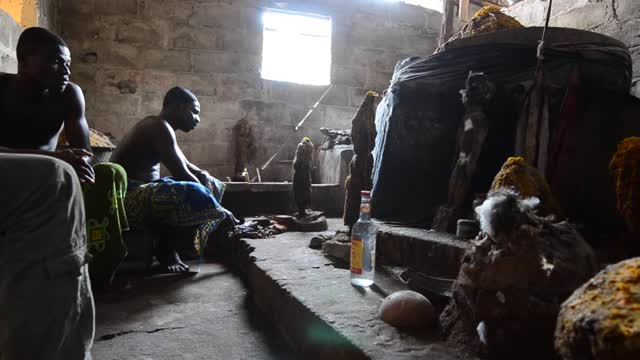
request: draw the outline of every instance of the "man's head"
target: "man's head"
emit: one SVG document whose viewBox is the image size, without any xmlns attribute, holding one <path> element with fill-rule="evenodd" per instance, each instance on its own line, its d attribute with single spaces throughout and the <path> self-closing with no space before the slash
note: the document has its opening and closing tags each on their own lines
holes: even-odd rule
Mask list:
<svg viewBox="0 0 640 360">
<path fill-rule="evenodd" d="M 18 71 L 19 75 L 27 79 L 40 89 L 58 93 L 64 91 L 69 82 L 70 68 L 71 59 L 70 52 L 65 42 L 57 35 L 43 28 L 36 27 L 32 27 L 23 31 L 19 38 L 16 51 L 18 62 Z"/>
<path fill-rule="evenodd" d="M 200 111 L 200 105 L 195 95 L 187 89 L 179 86 L 176 86 L 168 91 L 165 96 L 163 102 L 163 108 L 162 112 L 167 121 L 176 129 L 188 132 L 194 129 L 200 121 L 199 115 Z"/>
</svg>

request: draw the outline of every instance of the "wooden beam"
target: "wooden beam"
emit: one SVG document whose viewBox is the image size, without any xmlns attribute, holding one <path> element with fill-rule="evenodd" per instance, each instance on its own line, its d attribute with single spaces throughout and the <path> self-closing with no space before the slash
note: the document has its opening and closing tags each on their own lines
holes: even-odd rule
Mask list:
<svg viewBox="0 0 640 360">
<path fill-rule="evenodd" d="M 465 24 L 466 23 L 470 20 L 469 13 L 470 0 L 459 0 L 459 7 L 458 5 L 459 11 L 459 20 L 461 24 Z"/>
<path fill-rule="evenodd" d="M 440 45 L 444 44 L 453 34 L 453 27 L 455 15 L 455 7 L 457 3 L 457 0 L 443 0 L 443 18 L 440 35 L 439 44 Z"/>
</svg>

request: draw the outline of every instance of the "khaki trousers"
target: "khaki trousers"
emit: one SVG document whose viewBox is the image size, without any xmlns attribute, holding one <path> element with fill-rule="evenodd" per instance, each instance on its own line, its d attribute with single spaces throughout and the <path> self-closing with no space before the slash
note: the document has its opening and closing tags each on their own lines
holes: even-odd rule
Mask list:
<svg viewBox="0 0 640 360">
<path fill-rule="evenodd" d="M 0 360 L 62 360 L 91 359 L 90 350 L 94 335 L 95 310 L 87 268 L 88 257 L 86 246 L 85 216 L 81 188 L 75 172 L 68 164 L 50 157 L 30 155 L 0 154 Z"/>
</svg>

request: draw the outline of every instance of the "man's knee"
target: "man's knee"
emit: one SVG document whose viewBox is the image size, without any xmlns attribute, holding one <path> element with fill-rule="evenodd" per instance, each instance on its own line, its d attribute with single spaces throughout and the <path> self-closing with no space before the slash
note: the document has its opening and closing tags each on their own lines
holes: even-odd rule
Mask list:
<svg viewBox="0 0 640 360">
<path fill-rule="evenodd" d="M 117 164 L 113 163 L 101 163 L 96 165 L 92 168 L 94 168 L 96 178 L 96 182 L 103 178 L 112 181 L 116 182 L 118 184 L 127 184 L 127 177 L 126 172 L 123 167 Z"/>
<path fill-rule="evenodd" d="M 198 183 L 192 182 L 185 182 L 184 185 L 185 197 L 185 201 L 191 204 L 196 208 L 205 208 L 209 207 L 213 204 L 217 207 L 219 206 L 218 202 L 208 188 Z"/>
<path fill-rule="evenodd" d="M 53 196 L 62 201 L 78 202 L 82 204 L 81 189 L 80 184 L 74 169 L 71 165 L 61 160 L 47 157 L 42 157 L 45 159 L 38 159 L 33 164 L 38 166 L 37 175 L 33 176 L 34 181 L 39 182 L 41 186 L 39 193 L 45 196 Z"/>
<path fill-rule="evenodd" d="M 7 234 L 12 234 L 17 241 L 26 245 L 28 237 L 33 242 L 43 241 L 39 237 L 47 238 L 58 235 L 58 249 L 75 247 L 68 244 L 73 241 L 78 242 L 78 247 L 84 236 L 84 208 L 79 181 L 72 167 L 64 162 L 50 157 L 29 155 L 0 156 L 0 173 L 8 175 L 0 177 L 0 185 L 11 191 L 0 192 L 0 202 L 3 206 L 0 210 L 0 230 Z"/>
<path fill-rule="evenodd" d="M 0 173 L 9 175 L 0 178 L 0 184 L 17 191 L 25 192 L 32 195 L 39 194 L 46 196 L 58 195 L 64 197 L 69 197 L 78 192 L 80 188 L 78 179 L 73 168 L 64 161 L 47 156 L 15 154 L 0 154 Z"/>
</svg>

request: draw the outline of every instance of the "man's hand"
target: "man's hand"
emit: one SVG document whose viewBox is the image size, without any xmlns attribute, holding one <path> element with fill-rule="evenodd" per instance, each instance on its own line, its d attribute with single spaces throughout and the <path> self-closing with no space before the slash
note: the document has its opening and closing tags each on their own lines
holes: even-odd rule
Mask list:
<svg viewBox="0 0 640 360">
<path fill-rule="evenodd" d="M 89 159 L 93 154 L 83 149 L 73 148 L 57 151 L 55 153 L 55 157 L 68 163 L 74 168 L 81 182 L 86 183 L 95 183 L 95 174 L 93 168 L 89 163 Z"/>
<path fill-rule="evenodd" d="M 193 171 L 194 176 L 197 178 L 200 183 L 206 187 L 208 185 L 209 181 L 210 174 L 206 171 L 204 170 L 200 170 L 202 171 Z"/>
</svg>

